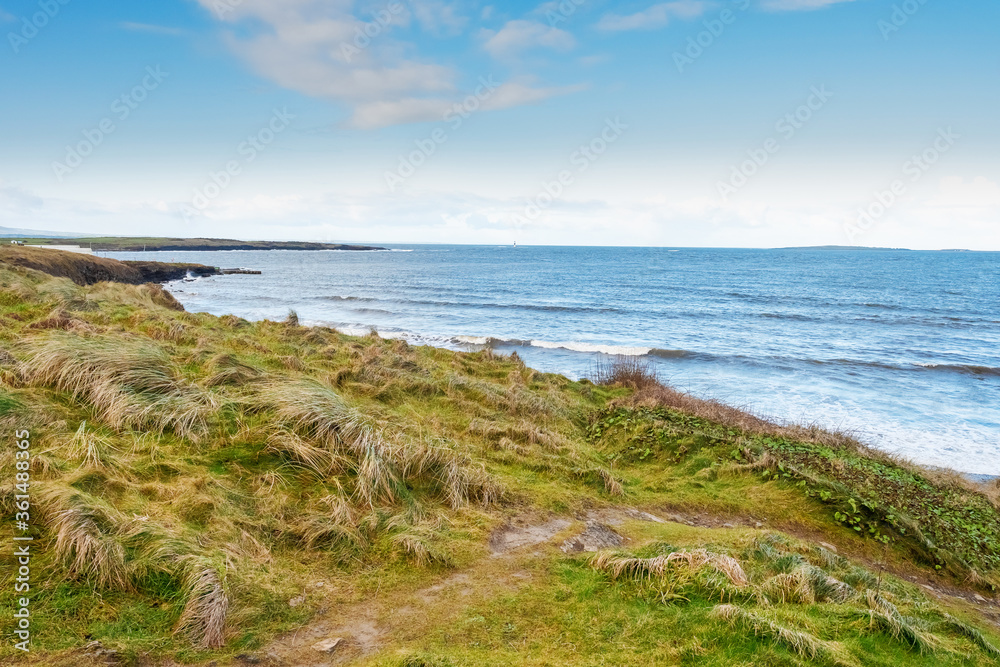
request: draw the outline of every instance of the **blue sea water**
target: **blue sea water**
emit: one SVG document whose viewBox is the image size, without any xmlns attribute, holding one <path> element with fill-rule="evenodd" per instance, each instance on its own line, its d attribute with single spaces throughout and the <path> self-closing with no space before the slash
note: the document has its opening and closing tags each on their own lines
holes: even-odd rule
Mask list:
<svg viewBox="0 0 1000 667">
<path fill-rule="evenodd" d="M 188 310 L 237 315 L 249 319 L 283 319 L 292 308 L 304 323 L 323 323 L 354 334 L 376 328 L 382 335 L 404 337 L 412 342 L 461 349 L 487 344 L 504 353 L 515 351 L 532 367 L 579 378 L 592 372 L 598 359 L 610 354 L 642 355 L 655 364 L 662 378 L 697 395 L 719 399 L 783 421 L 809 423 L 849 431 L 873 445 L 920 463 L 1000 476 L 1000 253 L 838 250 L 783 250 L 462 246 L 394 246 L 390 252 L 265 251 L 141 253 L 141 258 L 260 269 L 264 275 L 217 276 L 169 286 Z M 118 259 L 140 258 L 139 254 L 110 253 Z"/>
</svg>

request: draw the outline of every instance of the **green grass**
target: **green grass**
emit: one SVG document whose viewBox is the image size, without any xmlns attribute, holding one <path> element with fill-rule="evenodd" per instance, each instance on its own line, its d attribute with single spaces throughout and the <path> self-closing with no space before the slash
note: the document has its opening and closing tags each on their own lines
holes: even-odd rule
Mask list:
<svg viewBox="0 0 1000 667">
<path fill-rule="evenodd" d="M 161 658 L 196 664 L 265 650 L 276 636 L 321 616 L 368 615 L 387 630 L 379 650 L 354 662 L 379 665 L 580 664 L 996 664 L 996 628 L 961 598 L 931 599 L 902 577 L 992 598 L 999 565 L 996 495 L 886 457 L 832 433 L 776 427 L 729 408 L 670 393 L 636 366 L 608 376 L 608 386 L 533 371 L 516 358 L 485 351 L 465 354 L 284 322 L 258 322 L 182 312 L 158 302 L 149 288 L 102 283 L 85 288 L 32 270 L 0 266 L 0 423 L 6 431 L 32 430 L 33 654 L 27 657 L 0 645 L 0 662 L 79 665 L 73 651 L 96 639 L 131 663 Z M 670 519 L 665 523 L 629 519 L 615 528 L 629 540 L 617 554 L 567 555 L 554 546 L 583 529 L 582 512 L 611 507 L 634 508 Z M 489 555 L 490 533 L 514 519 L 540 523 L 555 514 L 572 524 L 547 542 L 498 559 Z M 7 550 L 0 561 L 0 615 L 13 613 L 13 563 Z M 0 490 L 0 518 L 10 526 L 15 510 L 11 485 Z M 16 456 L 10 446 L 0 452 L 0 479 L 13 479 Z M 421 593 L 458 575 L 471 592 Z M 420 614 L 393 616 L 407 606 Z"/>
</svg>

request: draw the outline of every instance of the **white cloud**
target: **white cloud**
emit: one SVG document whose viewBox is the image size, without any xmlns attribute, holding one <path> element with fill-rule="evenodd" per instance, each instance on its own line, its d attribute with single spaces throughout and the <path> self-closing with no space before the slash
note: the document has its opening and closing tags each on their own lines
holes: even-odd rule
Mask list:
<svg viewBox="0 0 1000 667">
<path fill-rule="evenodd" d="M 126 30 L 136 32 L 143 32 L 161 34 L 175 36 L 183 35 L 184 31 L 180 29 L 169 27 L 149 24 L 130 22 L 121 22 L 120 27 Z"/>
<path fill-rule="evenodd" d="M 955 209 L 992 209 L 994 219 L 998 218 L 995 212 L 1000 211 L 1000 186 L 984 177 L 976 177 L 967 182 L 963 178 L 956 176 L 950 176 L 941 180 L 938 192 L 929 198 L 927 205 Z"/>
<path fill-rule="evenodd" d="M 33 211 L 42 208 L 44 200 L 20 187 L 5 185 L 0 181 L 0 211 L 4 212 L 4 222 L 10 221 L 14 218 L 29 214 Z"/>
<path fill-rule="evenodd" d="M 512 80 L 503 84 L 488 98 L 483 102 L 482 109 L 487 111 L 511 108 L 525 105 L 536 104 L 552 97 L 579 92 L 588 88 L 585 84 L 557 87 L 533 87 L 525 81 Z"/>
<path fill-rule="evenodd" d="M 485 40 L 483 48 L 495 58 L 512 58 L 524 51 L 539 47 L 552 49 L 558 51 L 570 51 L 575 45 L 575 39 L 566 31 L 534 21 L 520 19 L 507 22 L 499 31 L 483 30 L 480 36 Z"/>
<path fill-rule="evenodd" d="M 379 102 L 400 102 L 410 98 L 447 93 L 455 90 L 455 72 L 453 68 L 400 55 L 400 46 L 392 37 L 392 29 L 409 23 L 410 16 L 401 4 L 396 4 L 400 11 L 381 10 L 364 22 L 350 13 L 354 3 L 349 0 L 288 0 L 278 3 L 267 0 L 244 0 L 216 17 L 226 22 L 248 28 L 240 33 L 228 32 L 226 39 L 233 51 L 242 57 L 260 75 L 286 88 L 312 96 L 346 102 L 352 106 L 370 105 Z M 424 20 L 430 21 L 434 17 L 444 26 L 454 16 L 432 3 L 422 3 Z M 214 11 L 221 5 L 214 0 L 198 0 L 205 8 Z M 253 30 L 262 24 L 264 29 Z M 363 33 L 368 26 L 369 36 Z"/>
<path fill-rule="evenodd" d="M 606 31 L 650 30 L 660 28 L 667 25 L 672 18 L 679 18 L 686 19 L 695 18 L 703 14 L 707 8 L 707 3 L 696 0 L 680 0 L 675 2 L 662 3 L 654 5 L 642 11 L 629 15 L 607 14 L 602 17 L 595 26 L 599 29 Z"/>
<path fill-rule="evenodd" d="M 363 129 L 371 129 L 405 123 L 442 121 L 447 111 L 457 103 L 453 100 L 447 99 L 408 98 L 389 102 L 385 101 L 359 105 L 350 121 L 350 125 Z M 556 87 L 535 87 L 525 80 L 512 80 L 502 84 L 479 101 L 475 107 L 477 111 L 494 111 L 526 105 L 536 104 L 552 97 L 578 92 L 585 89 L 584 85 Z"/>
<path fill-rule="evenodd" d="M 450 3 L 439 0 L 409 0 L 415 18 L 425 30 L 434 35 L 454 35 L 460 33 L 468 23 L 468 17 L 461 14 L 457 3 Z"/>
<path fill-rule="evenodd" d="M 764 0 L 761 6 L 766 10 L 775 11 L 789 11 L 812 10 L 824 8 L 828 6 L 845 2 L 851 2 L 855 0 Z"/>
<path fill-rule="evenodd" d="M 351 110 L 349 125 L 369 129 L 398 124 L 440 120 L 445 111 L 465 96 L 456 83 L 458 71 L 453 67 L 423 60 L 413 54 L 413 45 L 400 42 L 393 32 L 414 22 L 423 30 L 435 35 L 459 32 L 467 23 L 456 3 L 443 0 L 417 0 L 408 4 L 390 3 L 363 21 L 351 13 L 354 3 L 349 0 L 244 0 L 239 3 L 221 4 L 216 0 L 197 0 L 223 22 L 240 27 L 224 35 L 229 46 L 261 76 L 291 90 L 311 96 L 345 103 Z M 573 38 L 563 31 L 527 21 L 512 21 L 497 33 L 488 33 L 486 48 L 495 55 L 506 56 L 536 46 L 565 50 L 573 47 Z M 562 88 L 534 88 L 518 82 L 509 82 L 495 91 L 494 99 L 481 108 L 494 109 L 533 103 L 571 90 Z"/>
</svg>

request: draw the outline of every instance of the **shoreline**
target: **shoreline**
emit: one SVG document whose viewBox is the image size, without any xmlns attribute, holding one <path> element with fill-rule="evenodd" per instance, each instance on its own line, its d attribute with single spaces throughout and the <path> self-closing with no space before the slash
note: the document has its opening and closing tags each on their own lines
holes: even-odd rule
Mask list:
<svg viewBox="0 0 1000 667">
<path fill-rule="evenodd" d="M 336 322 L 320 320 L 308 320 L 303 322 L 303 326 L 321 329 L 332 329 L 344 335 L 360 338 L 375 330 L 381 338 L 388 340 L 399 340 L 415 346 L 427 346 L 435 349 L 471 353 L 487 351 L 503 354 L 504 347 L 516 354 L 516 348 L 528 346 L 541 352 L 550 351 L 566 352 L 572 354 L 598 354 L 610 361 L 625 358 L 641 359 L 645 356 L 671 359 L 685 357 L 697 357 L 698 353 L 650 348 L 649 352 L 638 354 L 638 350 L 647 350 L 646 346 L 613 346 L 578 344 L 584 347 L 568 347 L 561 343 L 552 343 L 545 341 L 531 341 L 483 336 L 439 336 L 406 331 L 379 331 L 373 328 L 369 329 L 339 326 Z M 985 486 L 996 480 L 1000 480 L 1000 474 L 970 472 L 933 464 L 915 462 L 905 455 L 901 455 L 908 464 L 931 471 L 956 474 L 977 485 Z M 733 409 L 738 410 L 781 427 L 794 427 L 802 425 L 774 414 L 763 414 L 730 405 Z M 890 449 L 882 449 L 863 436 L 850 435 L 872 450 L 896 456 L 900 455 Z M 590 379 L 584 373 L 579 375 L 533 368 L 538 373 L 550 373 L 574 381 Z M 717 401 L 709 395 L 689 393 L 700 400 Z M 267 318 L 248 320 L 256 322 L 273 322 L 277 320 Z M 845 435 L 841 430 L 829 429 L 830 433 Z M 176 296 L 170 288 L 171 284 L 165 284 L 166 289 Z M 171 281 L 182 286 L 184 281 Z M 608 352 L 603 350 L 615 350 L 619 352 Z M 917 372 L 921 367 L 914 367 Z"/>
</svg>

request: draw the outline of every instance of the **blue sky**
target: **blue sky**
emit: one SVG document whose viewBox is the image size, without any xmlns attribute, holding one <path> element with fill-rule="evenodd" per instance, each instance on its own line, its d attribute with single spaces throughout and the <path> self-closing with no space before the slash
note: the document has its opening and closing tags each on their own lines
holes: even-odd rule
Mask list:
<svg viewBox="0 0 1000 667">
<path fill-rule="evenodd" d="M 730 246 L 839 244 L 1000 250 L 1000 131 L 995 119 L 1000 103 L 1000 4 L 990 1 L 781 0 L 500 3 L 436 0 L 164 0 L 154 3 L 66 0 L 0 0 L 0 87 L 0 226 L 101 233 L 404 242 L 519 243 Z"/>
</svg>

